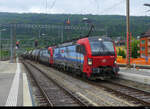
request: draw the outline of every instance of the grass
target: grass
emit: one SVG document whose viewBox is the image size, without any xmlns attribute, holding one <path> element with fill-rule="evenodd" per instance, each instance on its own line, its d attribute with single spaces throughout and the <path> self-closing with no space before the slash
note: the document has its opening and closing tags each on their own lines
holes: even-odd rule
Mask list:
<svg viewBox="0 0 150 109">
<path fill-rule="evenodd" d="M 8 50 L 3 50 L 1 51 L 0 52 L 0 57 L 8 57 L 10 53 L 9 52 Z"/>
</svg>

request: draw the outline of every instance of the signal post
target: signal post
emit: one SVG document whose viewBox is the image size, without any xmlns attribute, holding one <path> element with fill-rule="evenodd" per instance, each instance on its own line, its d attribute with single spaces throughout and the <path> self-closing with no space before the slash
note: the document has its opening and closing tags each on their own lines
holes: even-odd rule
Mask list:
<svg viewBox="0 0 150 109">
<path fill-rule="evenodd" d="M 130 48 L 131 50 L 130 43 L 130 22 L 129 24 L 130 20 L 129 18 L 130 14 L 130 1 L 128 0 L 126 0 L 126 27 L 127 41 L 127 53 L 126 57 L 127 61 L 127 68 L 130 68 Z"/>
</svg>

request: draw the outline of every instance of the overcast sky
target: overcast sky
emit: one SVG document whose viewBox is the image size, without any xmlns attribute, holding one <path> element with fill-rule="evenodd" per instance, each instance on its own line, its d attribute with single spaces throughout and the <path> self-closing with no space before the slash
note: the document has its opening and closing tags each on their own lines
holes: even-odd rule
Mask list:
<svg viewBox="0 0 150 109">
<path fill-rule="evenodd" d="M 74 14 L 87 14 L 110 15 L 125 15 L 126 13 L 126 0 L 0 0 L 0 12 L 9 12 L 28 13 L 59 13 Z M 149 12 L 145 12 L 149 10 L 150 10 L 150 8 L 150 7 L 146 7 L 142 5 L 145 3 L 150 3 L 150 0 L 130 0 L 131 14 L 132 15 L 137 16 L 141 16 L 150 15 L 150 11 Z"/>
</svg>

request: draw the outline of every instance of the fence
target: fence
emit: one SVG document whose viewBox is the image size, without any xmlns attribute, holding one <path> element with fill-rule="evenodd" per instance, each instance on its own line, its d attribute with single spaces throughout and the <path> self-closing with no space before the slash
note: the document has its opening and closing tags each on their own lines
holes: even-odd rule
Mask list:
<svg viewBox="0 0 150 109">
<path fill-rule="evenodd" d="M 130 60 L 131 64 L 135 64 L 144 65 L 150 65 L 150 57 L 147 62 L 145 58 L 131 58 Z M 118 56 L 117 59 L 117 63 L 122 64 L 126 64 L 127 60 L 125 59 L 120 56 Z"/>
</svg>

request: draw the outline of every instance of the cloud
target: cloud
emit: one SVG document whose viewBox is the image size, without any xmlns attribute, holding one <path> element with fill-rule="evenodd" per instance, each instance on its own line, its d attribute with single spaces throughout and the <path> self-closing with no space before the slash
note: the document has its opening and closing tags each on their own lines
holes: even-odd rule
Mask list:
<svg viewBox="0 0 150 109">
<path fill-rule="evenodd" d="M 126 15 L 126 0 L 47 0 L 47 9 L 46 6 L 46 0 L 0 0 L 0 11 L 3 12 L 26 12 L 45 13 L 45 12 L 52 13 L 62 13 L 81 14 L 89 14 L 110 15 L 115 14 L 115 15 L 119 14 L 120 15 Z M 148 0 L 130 0 L 130 5 L 131 15 L 135 15 L 139 16 L 147 14 L 145 11 L 148 10 L 150 10 L 148 7 L 144 7 L 143 4 L 146 3 L 150 3 L 150 1 Z"/>
</svg>

